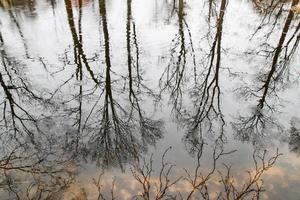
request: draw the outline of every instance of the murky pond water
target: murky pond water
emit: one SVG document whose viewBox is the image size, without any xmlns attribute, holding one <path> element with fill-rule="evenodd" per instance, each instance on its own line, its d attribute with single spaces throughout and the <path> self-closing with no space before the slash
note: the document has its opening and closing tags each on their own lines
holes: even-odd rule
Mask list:
<svg viewBox="0 0 300 200">
<path fill-rule="evenodd" d="M 300 4 L 299 0 L 147 0 L 0 0 L 0 135 L 0 195 L 1 199 L 174 199 L 300 199 L 300 173 L 300 92 L 299 87 L 300 63 L 298 47 L 300 39 Z"/>
</svg>

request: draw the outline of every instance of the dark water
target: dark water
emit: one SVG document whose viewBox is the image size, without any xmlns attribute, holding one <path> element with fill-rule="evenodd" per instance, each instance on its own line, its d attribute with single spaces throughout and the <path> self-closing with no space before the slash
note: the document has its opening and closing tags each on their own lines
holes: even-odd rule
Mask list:
<svg viewBox="0 0 300 200">
<path fill-rule="evenodd" d="M 98 199 L 300 199 L 300 121 L 299 117 L 300 93 L 298 82 L 300 73 L 300 63 L 298 47 L 300 38 L 300 0 L 201 0 L 0 0 L 0 92 L 0 174 L 0 199 L 71 199 L 75 200 Z"/>
</svg>

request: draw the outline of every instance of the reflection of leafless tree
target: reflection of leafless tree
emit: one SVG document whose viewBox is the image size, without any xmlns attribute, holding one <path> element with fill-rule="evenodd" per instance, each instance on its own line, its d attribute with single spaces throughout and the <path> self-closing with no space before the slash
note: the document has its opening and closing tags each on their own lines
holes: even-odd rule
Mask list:
<svg viewBox="0 0 300 200">
<path fill-rule="evenodd" d="M 77 70 L 52 93 L 51 100 L 57 95 L 61 94 L 66 86 L 72 84 L 77 88 L 79 88 L 78 93 L 72 94 L 71 98 L 67 95 L 63 99 L 60 107 L 63 111 L 62 116 L 68 116 L 68 124 L 72 123 L 66 132 L 64 150 L 71 151 L 74 157 L 83 156 L 85 160 L 89 156 L 105 167 L 116 164 L 121 166 L 125 163 L 137 158 L 141 152 L 147 150 L 148 145 L 154 145 L 158 139 L 162 138 L 162 128 L 163 124 L 161 120 L 155 120 L 145 114 L 140 102 L 141 102 L 144 95 L 156 99 L 154 92 L 146 86 L 143 82 L 139 61 L 139 49 L 135 24 L 132 18 L 131 7 L 131 1 L 127 2 L 128 7 L 126 33 L 128 61 L 128 75 L 124 76 L 113 71 L 110 56 L 110 42 L 107 18 L 106 15 L 106 2 L 102 0 L 99 1 L 99 7 L 101 35 L 104 41 L 104 60 L 105 65 L 103 74 L 96 74 L 90 66 L 90 60 L 93 61 L 98 58 L 88 59 L 83 50 L 83 42 L 81 22 L 82 14 L 81 8 L 82 2 L 79 0 L 78 26 L 75 27 L 72 4 L 70 0 L 66 0 L 65 3 L 71 35 L 72 35 L 74 50 L 74 63 L 66 56 L 64 61 L 66 65 L 75 65 Z M 71 82 L 76 76 L 76 83 Z M 85 76 L 85 68 L 86 68 L 88 76 Z"/>
<path fill-rule="evenodd" d="M 48 162 L 46 157 L 35 160 L 36 156 L 35 154 L 30 155 L 28 148 L 25 154 L 23 147 L 18 147 L 20 148 L 16 148 L 8 154 L 0 159 L 0 177 L 1 179 L 0 188 L 7 192 L 9 199 L 28 199 L 33 200 L 42 199 L 61 198 L 63 193 L 69 186 L 73 181 L 73 172 L 66 168 L 65 170 L 64 165 L 59 166 L 54 164 L 54 162 Z M 6 195 L 6 193 L 2 193 L 2 195 Z"/>
<path fill-rule="evenodd" d="M 119 102 L 119 98 L 115 96 L 115 93 L 120 94 L 117 89 L 118 86 L 114 84 L 110 54 L 110 47 L 109 34 L 106 15 L 106 4 L 105 0 L 99 0 L 99 10 L 101 16 L 104 40 L 105 63 L 106 65 L 104 80 L 105 85 L 103 91 L 100 95 L 99 100 L 95 104 L 89 115 L 89 122 L 85 122 L 86 129 L 90 131 L 89 144 L 87 150 L 98 163 L 103 162 L 104 165 L 119 164 L 121 167 L 123 163 L 137 158 L 141 150 L 145 150 L 148 144 L 155 144 L 156 140 L 162 137 L 162 131 L 161 133 L 162 123 L 160 120 L 153 120 L 144 116 L 144 114 L 139 103 L 139 90 L 145 88 L 141 82 L 138 66 L 138 61 L 134 62 L 132 61 L 131 50 L 131 24 L 134 28 L 134 23 L 131 23 L 131 2 L 128 1 L 127 35 L 128 71 L 128 84 L 129 100 L 131 108 L 129 111 L 125 107 L 124 102 Z M 136 39 L 135 27 L 134 30 L 134 45 L 138 50 Z M 103 105 L 99 108 L 98 104 L 101 99 L 103 96 Z M 133 69 L 135 69 L 136 76 L 133 75 L 134 73 Z M 135 58 L 138 59 L 138 54 Z"/>
<path fill-rule="evenodd" d="M 105 200 L 109 198 L 105 198 L 105 196 L 103 194 L 104 190 L 103 192 L 103 186 L 101 182 L 102 181 L 102 177 L 104 174 L 104 172 L 101 172 L 97 178 L 98 179 L 93 178 L 93 183 L 94 185 L 97 189 L 98 197 L 97 195 L 97 200 Z M 109 199 L 115 200 L 113 199 L 115 199 L 114 195 L 115 185 L 115 181 L 112 182 L 111 191 L 111 195 Z"/>
<path fill-rule="evenodd" d="M 202 165 L 202 161 L 201 160 L 203 155 L 204 147 L 205 144 L 204 139 L 201 134 L 200 139 L 195 140 L 194 144 L 196 144 L 195 148 L 197 164 L 194 170 L 195 171 L 189 172 L 189 171 L 185 169 L 186 174 L 186 178 L 185 179 L 190 185 L 192 189 L 188 194 L 187 199 L 191 199 L 196 192 L 199 191 L 203 198 L 209 197 L 208 191 L 207 187 L 208 187 L 207 183 L 211 178 L 217 169 L 216 170 L 218 160 L 225 155 L 233 153 L 235 151 L 225 152 L 223 146 L 222 135 L 219 136 L 215 141 L 215 145 L 213 149 L 212 162 L 212 166 L 206 174 L 203 174 L 203 172 L 201 172 Z"/>
<path fill-rule="evenodd" d="M 195 68 L 195 58 L 194 50 L 191 33 L 188 25 L 185 19 L 185 15 L 184 11 L 185 5 L 184 0 L 178 0 L 178 7 L 174 7 L 175 14 L 177 12 L 178 22 L 178 32 L 173 40 L 174 45 L 171 50 L 171 54 L 170 61 L 168 65 L 164 71 L 160 79 L 160 83 L 161 91 L 162 92 L 166 90 L 170 92 L 170 98 L 174 106 L 175 111 L 179 114 L 181 107 L 183 91 L 183 87 L 185 83 L 187 78 L 186 76 L 188 64 L 188 56 L 190 52 L 192 58 L 192 62 Z M 174 6 L 177 5 L 174 0 Z"/>
<path fill-rule="evenodd" d="M 83 117 L 83 97 L 89 95 L 90 91 L 84 91 L 83 89 L 84 71 L 83 66 L 84 66 L 93 82 L 95 83 L 95 87 L 91 91 L 94 91 L 99 83 L 98 79 L 95 75 L 90 65 L 89 60 L 86 55 L 83 48 L 82 27 L 82 0 L 79 0 L 78 4 L 79 9 L 78 26 L 78 35 L 76 30 L 75 23 L 73 13 L 72 3 L 70 0 L 66 0 L 65 3 L 68 16 L 68 21 L 73 41 L 73 46 L 74 60 L 76 67 L 76 72 L 72 76 L 76 76 L 76 79 L 79 84 L 78 94 L 73 97 L 78 101 L 78 107 L 69 109 L 71 115 L 75 115 L 76 120 L 72 126 L 77 127 L 77 135 L 73 137 L 74 141 L 75 149 L 78 150 L 79 141 L 80 137 L 80 133 L 82 132 Z M 65 82 L 63 85 L 67 84 Z M 71 79 L 66 80 L 70 81 Z"/>
<path fill-rule="evenodd" d="M 240 139 L 244 141 L 251 141 L 256 144 L 258 137 L 265 136 L 267 129 L 269 133 L 271 129 L 276 127 L 281 132 L 281 128 L 272 116 L 273 113 L 277 111 L 274 105 L 270 104 L 268 98 L 271 97 L 278 97 L 277 92 L 281 86 L 285 84 L 284 77 L 288 76 L 289 72 L 289 68 L 288 67 L 293 56 L 296 50 L 299 43 L 300 33 L 298 33 L 300 26 L 298 25 L 293 32 L 289 30 L 294 17 L 294 12 L 290 10 L 287 17 L 285 22 L 276 48 L 272 49 L 267 57 L 272 57 L 272 61 L 271 63 L 270 70 L 265 73 L 263 73 L 259 76 L 259 80 L 263 85 L 256 90 L 251 89 L 249 86 L 242 87 L 238 89 L 243 96 L 250 97 L 254 97 L 258 98 L 258 104 L 254 109 L 252 115 L 245 117 L 241 116 L 238 122 L 233 124 L 236 130 Z M 291 7 L 297 5 L 299 1 L 297 0 L 293 0 Z M 287 39 L 289 32 L 292 32 L 292 35 Z"/>
<path fill-rule="evenodd" d="M 203 135 L 202 131 L 213 132 L 215 131 L 221 133 L 221 139 L 223 138 L 223 134 L 225 122 L 222 114 L 220 102 L 220 95 L 221 93 L 219 83 L 219 78 L 221 66 L 221 54 L 222 56 L 221 47 L 222 35 L 224 16 L 226 11 L 227 3 L 229 3 L 225 0 L 222 0 L 219 10 L 219 14 L 217 19 L 216 32 L 213 38 L 213 42 L 209 51 L 207 58 L 207 62 L 208 68 L 202 73 L 197 78 L 197 83 L 191 92 L 191 96 L 193 100 L 193 112 L 184 112 L 184 123 L 188 130 L 184 140 L 192 147 L 191 151 L 193 151 L 193 148 L 197 146 L 196 138 L 200 139 L 199 135 Z M 219 126 L 213 122 L 220 124 L 220 129 L 216 131 L 214 129 Z"/>
<path fill-rule="evenodd" d="M 201 170 L 201 163 L 200 161 L 203 154 L 203 145 L 198 149 L 197 158 L 197 165 L 194 173 L 191 173 L 186 170 L 187 175 L 186 180 L 192 185 L 192 190 L 188 194 L 187 199 L 191 199 L 197 192 L 203 199 L 211 199 L 210 187 L 210 182 L 215 173 L 219 173 L 221 185 L 220 191 L 216 192 L 217 196 L 212 198 L 217 199 L 244 199 L 246 198 L 259 199 L 262 192 L 264 192 L 261 178 L 263 174 L 273 166 L 280 155 L 277 150 L 276 155 L 268 159 L 266 158 L 267 152 L 265 151 L 261 154 L 255 151 L 253 154 L 253 159 L 255 166 L 255 171 L 248 171 L 248 179 L 245 183 L 241 185 L 234 182 L 235 178 L 231 174 L 231 167 L 224 164 L 223 165 L 225 168 L 225 173 L 217 169 L 217 163 L 220 158 L 226 155 L 231 154 L 236 151 L 231 151 L 225 153 L 223 143 L 220 138 L 215 141 L 215 145 L 213 151 L 213 159 L 212 166 L 206 174 L 205 176 Z"/>
<path fill-rule="evenodd" d="M 138 163 L 132 170 L 132 174 L 134 177 L 139 183 L 143 188 L 143 191 L 141 195 L 137 195 L 137 197 L 141 197 L 142 199 L 146 199 L 148 200 L 153 198 L 159 200 L 159 199 L 163 199 L 167 196 L 169 191 L 171 187 L 177 183 L 181 178 L 181 177 L 171 180 L 170 177 L 174 165 L 170 164 L 165 161 L 165 157 L 167 153 L 170 148 L 168 148 L 163 154 L 161 161 L 161 168 L 159 171 L 158 179 L 158 183 L 152 183 L 151 180 L 153 173 L 152 162 L 153 164 L 152 155 L 148 164 L 144 159 L 143 165 L 141 167 Z M 155 194 L 153 197 L 151 197 L 152 191 L 154 188 Z M 152 189 L 153 185 L 155 187 Z"/>
<path fill-rule="evenodd" d="M 253 158 L 255 165 L 255 169 L 253 172 L 249 171 L 247 172 L 248 174 L 248 181 L 247 181 L 239 187 L 232 176 L 230 176 L 231 168 L 231 167 L 225 165 L 227 171 L 226 175 L 222 175 L 220 172 L 222 178 L 221 179 L 224 189 L 224 193 L 220 192 L 218 196 L 219 199 L 222 199 L 222 196 L 224 196 L 228 199 L 233 199 L 237 200 L 249 198 L 254 199 L 259 199 L 261 198 L 261 194 L 264 192 L 263 183 L 262 177 L 265 172 L 272 168 L 275 163 L 280 155 L 277 150 L 276 154 L 268 159 L 266 158 L 267 154 L 266 150 L 265 152 L 264 150 L 262 154 L 257 154 L 254 151 Z"/>
<path fill-rule="evenodd" d="M 161 132 L 160 130 L 162 123 L 160 120 L 153 120 L 148 117 L 145 117 L 145 114 L 144 114 L 140 104 L 140 100 L 139 96 L 143 95 L 153 97 L 151 98 L 156 98 L 156 96 L 152 90 L 142 83 L 141 70 L 139 64 L 139 49 L 137 40 L 136 29 L 135 24 L 132 18 L 131 7 L 131 0 L 127 0 L 127 27 L 126 31 L 127 45 L 127 52 L 128 60 L 127 58 L 128 72 L 128 80 L 129 100 L 132 106 L 130 113 L 130 117 L 132 117 L 134 110 L 138 113 L 140 129 L 140 132 L 142 136 L 144 145 L 149 144 L 154 144 L 157 139 L 161 138 Z M 133 36 L 133 47 L 134 45 L 136 55 L 134 60 L 131 54 L 132 53 L 131 42 L 131 32 L 132 32 Z M 131 30 L 131 23 L 133 30 Z M 135 75 L 133 74 L 135 70 Z"/>
<path fill-rule="evenodd" d="M 143 199 L 147 200 L 152 199 L 204 199 L 232 199 L 236 200 L 243 199 L 260 199 L 262 193 L 264 192 L 262 176 L 267 171 L 274 165 L 280 155 L 277 151 L 275 155 L 268 158 L 266 150 L 259 154 L 256 150 L 253 154 L 254 170 L 250 171 L 247 171 L 248 177 L 244 179 L 244 183 L 236 182 L 236 178 L 232 174 L 232 167 L 225 164 L 220 165 L 220 160 L 226 155 L 234 153 L 236 151 L 225 151 L 222 140 L 216 140 L 213 148 L 212 157 L 212 166 L 207 169 L 205 166 L 202 166 L 202 161 L 204 154 L 205 145 L 199 146 L 196 165 L 191 171 L 185 169 L 185 176 L 174 175 L 174 170 L 175 165 L 166 161 L 166 156 L 170 148 L 169 148 L 163 153 L 161 161 L 161 166 L 155 174 L 153 167 L 153 160 L 151 155 L 149 161 L 145 160 L 137 162 L 131 169 L 133 178 L 140 187 L 141 191 L 138 193 L 133 193 L 132 195 L 134 199 Z M 93 180 L 98 189 L 99 199 L 105 199 L 103 193 L 101 179 L 99 178 L 98 181 Z M 213 188 L 213 183 L 217 177 L 221 184 L 217 188 Z M 188 190 L 184 192 L 180 190 L 180 185 L 186 183 Z M 117 183 L 113 180 L 112 191 Z M 103 172 L 99 177 L 103 176 Z"/>
<path fill-rule="evenodd" d="M 37 91 L 34 90 L 27 79 L 22 70 L 24 66 L 16 58 L 9 56 L 5 49 L 3 40 L 2 48 L 0 52 L 1 58 L 1 63 L 0 80 L 1 88 L 4 94 L 1 100 L 1 108 L 3 115 L 1 121 L 2 132 L 12 133 L 12 137 L 18 140 L 20 136 L 27 136 L 34 144 L 34 132 L 37 131 L 41 133 L 38 126 L 37 118 L 34 113 L 30 112 L 28 107 L 35 104 L 40 105 L 44 104 L 50 106 L 51 104 L 44 98 L 39 95 Z"/>
<path fill-rule="evenodd" d="M 129 79 L 129 87 L 132 88 L 133 81 L 132 74 L 132 67 L 133 69 L 133 66 L 136 71 L 137 77 L 136 75 L 137 83 L 137 87 L 141 86 L 140 85 L 141 79 L 140 74 L 139 57 L 140 51 L 139 53 L 139 48 L 137 40 L 137 36 L 135 23 L 133 19 L 132 18 L 132 7 L 131 9 L 132 2 L 133 1 L 129 0 L 127 2 L 127 18 L 126 29 L 127 49 L 127 56 Z M 132 52 L 132 47 L 131 49 L 132 44 L 133 44 L 135 51 L 136 54 L 135 59 L 133 58 L 131 54 Z M 131 91 L 130 94 L 130 100 L 132 95 L 132 93 Z M 131 38 L 133 38 L 133 42 L 131 42 Z"/>
<path fill-rule="evenodd" d="M 26 189 L 28 186 L 28 199 L 42 199 L 52 191 L 59 191 L 61 186 L 57 182 L 51 185 L 51 180 L 56 179 L 58 174 L 64 173 L 64 165 L 65 161 L 63 156 L 57 160 L 53 155 L 59 155 L 60 152 L 54 148 L 55 138 L 53 132 L 49 134 L 48 129 L 44 129 L 47 124 L 47 113 L 50 108 L 54 108 L 53 103 L 47 99 L 47 95 L 39 93 L 38 88 L 33 87 L 24 70 L 26 65 L 19 61 L 17 57 L 10 56 L 6 48 L 5 38 L 2 38 L 0 54 L 1 58 L 0 68 L 0 90 L 2 90 L 0 104 L 1 115 L 0 124 L 1 129 L 0 134 L 1 134 L 0 147 L 1 151 L 0 158 L 0 176 L 1 182 L 0 187 L 9 194 L 10 192 L 13 199 L 25 199 Z M 31 184 L 23 183 L 26 178 Z M 36 190 L 37 197 L 33 197 Z M 43 179 L 43 186 L 40 184 Z"/>
<path fill-rule="evenodd" d="M 221 93 L 219 84 L 220 78 L 219 78 L 221 66 L 222 46 L 222 36 L 224 16 L 225 14 L 228 1 L 222 0 L 216 18 L 216 29 L 214 34 L 210 28 L 208 36 L 209 35 L 208 40 L 212 43 L 208 53 L 200 64 L 206 68 L 199 75 L 196 71 L 196 67 L 195 58 L 193 58 L 194 69 L 193 70 L 195 84 L 190 93 L 190 98 L 192 99 L 193 105 L 192 111 L 188 111 L 186 108 L 182 108 L 182 88 L 184 84 L 185 74 L 191 74 L 186 72 L 187 57 L 188 50 L 185 45 L 185 37 L 184 26 L 188 27 L 186 22 L 185 22 L 183 10 L 184 5 L 183 1 L 179 1 L 178 7 L 179 29 L 179 37 L 178 43 L 180 47 L 180 52 L 177 58 L 172 57 L 172 61 L 168 66 L 161 77 L 160 82 L 163 91 L 167 89 L 170 90 L 172 103 L 173 103 L 178 119 L 180 119 L 187 128 L 187 134 L 185 135 L 183 140 L 191 147 L 190 151 L 193 152 L 201 142 L 200 137 L 205 131 L 210 132 L 221 132 L 221 139 L 224 139 L 223 130 L 225 123 L 221 109 L 220 95 Z M 213 16 L 211 9 L 214 8 L 209 8 L 210 19 L 208 23 L 210 23 Z M 162 84 L 163 77 L 166 77 L 166 83 Z M 210 6 L 216 6 L 214 2 L 210 1 Z M 190 42 L 191 47 L 193 52 L 192 42 Z M 191 37 L 190 31 L 188 31 L 190 39 Z M 174 48 L 172 53 L 176 53 Z M 220 130 L 215 130 L 217 126 Z"/>
<path fill-rule="evenodd" d="M 72 36 L 74 49 L 74 56 L 75 62 L 78 67 L 77 72 L 78 74 L 81 69 L 82 71 L 82 66 L 86 66 L 85 67 L 93 81 L 97 84 L 99 83 L 98 79 L 95 76 L 93 71 L 92 70 L 87 57 L 84 51 L 82 42 L 81 25 L 81 17 L 82 15 L 81 6 L 79 8 L 79 23 L 78 21 L 79 29 L 79 34 L 77 34 L 73 14 L 72 4 L 70 0 L 65 0 L 66 8 L 68 16 L 68 21 L 70 28 Z M 82 0 L 78 1 L 82 6 Z"/>
</svg>

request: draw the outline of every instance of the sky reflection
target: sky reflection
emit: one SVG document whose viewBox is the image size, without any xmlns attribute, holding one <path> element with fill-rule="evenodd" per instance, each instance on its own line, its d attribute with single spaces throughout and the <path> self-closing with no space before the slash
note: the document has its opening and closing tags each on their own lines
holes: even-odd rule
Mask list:
<svg viewBox="0 0 300 200">
<path fill-rule="evenodd" d="M 300 62 L 298 48 L 300 37 L 299 0 L 283 1 L 265 1 L 209 0 L 201 2 L 194 0 L 147 0 L 143 1 L 129 0 L 66 0 L 62 1 L 48 0 L 38 1 L 0 0 L 0 149 L 0 195 L 7 199 L 71 199 L 111 199 L 111 189 L 115 178 L 113 193 L 117 199 L 209 199 L 259 199 L 297 199 L 300 175 L 299 144 L 299 105 L 298 66 Z M 104 173 L 98 183 L 98 175 Z"/>
</svg>

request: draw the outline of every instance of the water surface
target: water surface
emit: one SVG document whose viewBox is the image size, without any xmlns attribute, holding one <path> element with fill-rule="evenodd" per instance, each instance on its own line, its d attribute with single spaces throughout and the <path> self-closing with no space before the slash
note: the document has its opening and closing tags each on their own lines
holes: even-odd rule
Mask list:
<svg viewBox="0 0 300 200">
<path fill-rule="evenodd" d="M 300 0 L 280 1 L 228 0 L 76 0 L 0 0 L 0 114 L 0 172 L 0 199 L 195 199 L 299 199 L 300 193 L 300 126 L 299 111 L 300 103 L 299 76 Z"/>
</svg>

